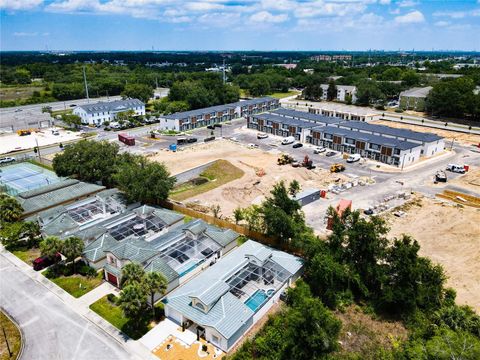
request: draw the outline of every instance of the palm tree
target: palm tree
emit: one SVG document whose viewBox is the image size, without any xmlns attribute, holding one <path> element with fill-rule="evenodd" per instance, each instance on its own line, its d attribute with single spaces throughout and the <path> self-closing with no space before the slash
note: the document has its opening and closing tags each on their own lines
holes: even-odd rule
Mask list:
<svg viewBox="0 0 480 360">
<path fill-rule="evenodd" d="M 40 247 L 41 255 L 44 256 L 54 259 L 56 265 L 57 261 L 57 257 L 56 254 L 61 252 L 62 251 L 63 243 L 58 237 L 54 236 L 49 236 L 40 242 Z"/>
<path fill-rule="evenodd" d="M 20 219 L 23 212 L 23 208 L 16 199 L 4 193 L 0 193 L 0 222 L 14 222 Z"/>
<path fill-rule="evenodd" d="M 165 292 L 168 284 L 167 280 L 164 275 L 158 272 L 150 272 L 145 276 L 143 284 L 150 294 L 151 298 L 151 305 L 154 319 L 155 317 L 154 297 L 157 292 L 162 296 Z"/>
<path fill-rule="evenodd" d="M 75 273 L 75 259 L 82 255 L 84 248 L 84 243 L 80 238 L 72 236 L 72 237 L 67 238 L 64 242 L 62 248 L 62 252 L 69 262 L 72 262 L 73 268 L 73 273 Z"/>
<path fill-rule="evenodd" d="M 127 318 L 134 319 L 138 317 L 140 313 L 144 310 L 147 305 L 147 293 L 143 288 L 140 283 L 133 283 L 124 287 L 121 292 L 117 303 L 120 307 Z"/>
<path fill-rule="evenodd" d="M 40 237 L 41 233 L 39 224 L 35 221 L 28 221 L 23 223 L 22 227 L 23 235 L 24 237 L 28 238 L 28 242 L 29 246 L 32 246 L 37 247 L 38 245 L 38 241 L 42 239 Z"/>
<path fill-rule="evenodd" d="M 127 263 L 122 269 L 122 275 L 121 284 L 122 288 L 124 286 L 131 285 L 135 283 L 139 284 L 142 283 L 142 282 L 145 277 L 145 272 L 143 268 L 140 264 L 136 263 Z"/>
<path fill-rule="evenodd" d="M 244 213 L 242 209 L 238 207 L 238 208 L 235 209 L 233 213 L 236 225 L 237 223 L 237 226 L 239 222 L 243 220 L 244 220 Z"/>
</svg>

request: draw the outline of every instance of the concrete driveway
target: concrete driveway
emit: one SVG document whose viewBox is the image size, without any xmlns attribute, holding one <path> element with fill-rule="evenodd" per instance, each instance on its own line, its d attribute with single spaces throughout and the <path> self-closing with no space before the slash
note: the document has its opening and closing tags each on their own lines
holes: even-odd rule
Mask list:
<svg viewBox="0 0 480 360">
<path fill-rule="evenodd" d="M 101 330 L 96 326 L 72 310 L 47 288 L 30 278 L 21 270 L 9 261 L 4 255 L 0 253 L 0 306 L 6 310 L 15 320 L 22 330 L 24 339 L 24 348 L 22 359 L 86 359 L 90 360 L 129 359 L 133 358 L 121 344 Z"/>
</svg>

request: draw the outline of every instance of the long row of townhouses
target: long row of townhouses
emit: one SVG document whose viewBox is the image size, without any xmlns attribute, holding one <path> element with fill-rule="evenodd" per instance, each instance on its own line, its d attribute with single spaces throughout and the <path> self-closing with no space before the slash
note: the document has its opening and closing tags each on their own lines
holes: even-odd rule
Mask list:
<svg viewBox="0 0 480 360">
<path fill-rule="evenodd" d="M 271 134 L 285 137 L 292 136 L 298 141 L 328 148 L 338 151 L 352 154 L 357 153 L 367 158 L 397 166 L 409 165 L 417 161 L 423 156 L 430 157 L 445 149 L 444 139 L 436 134 L 411 131 L 406 129 L 399 129 L 358 121 L 345 121 L 339 118 L 281 108 L 267 113 L 248 116 L 247 121 L 248 128 Z"/>
</svg>

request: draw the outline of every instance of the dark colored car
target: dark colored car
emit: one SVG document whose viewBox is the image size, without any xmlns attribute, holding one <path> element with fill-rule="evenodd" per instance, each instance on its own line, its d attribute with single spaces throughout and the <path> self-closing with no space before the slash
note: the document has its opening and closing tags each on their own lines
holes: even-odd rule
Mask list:
<svg viewBox="0 0 480 360">
<path fill-rule="evenodd" d="M 367 215 L 373 215 L 373 213 L 374 213 L 372 209 L 366 209 L 365 211 L 364 209 L 364 214 Z"/>
<path fill-rule="evenodd" d="M 303 146 L 303 144 L 301 143 L 296 143 L 291 147 L 296 148 L 304 147 Z"/>
<path fill-rule="evenodd" d="M 222 124 L 221 124 L 217 123 L 219 124 L 214 124 L 214 127 L 222 127 Z"/>
<path fill-rule="evenodd" d="M 326 156 L 329 157 L 335 156 L 337 153 L 333 151 L 330 151 L 326 153 Z"/>
<path fill-rule="evenodd" d="M 208 129 L 214 130 L 215 128 L 215 126 L 213 125 L 208 125 L 207 128 Z"/>
<path fill-rule="evenodd" d="M 198 139 L 196 138 L 188 138 L 187 141 L 187 143 L 194 143 L 198 141 Z"/>
<path fill-rule="evenodd" d="M 35 271 L 39 271 L 61 260 L 61 256 L 58 252 L 53 259 L 49 257 L 45 256 L 40 257 L 34 260 L 33 263 L 33 268 Z"/>
</svg>

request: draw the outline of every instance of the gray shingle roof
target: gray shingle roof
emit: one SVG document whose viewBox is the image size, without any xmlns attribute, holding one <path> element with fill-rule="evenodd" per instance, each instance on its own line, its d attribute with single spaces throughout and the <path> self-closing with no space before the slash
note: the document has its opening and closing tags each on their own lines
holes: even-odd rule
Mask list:
<svg viewBox="0 0 480 360">
<path fill-rule="evenodd" d="M 145 106 L 143 102 L 137 99 L 126 99 L 124 100 L 120 100 L 108 102 L 99 102 L 92 104 L 81 105 L 77 107 L 82 109 L 89 114 L 93 113 L 106 112 L 120 112 L 128 110 L 132 108 Z"/>
<path fill-rule="evenodd" d="M 173 281 L 178 278 L 179 278 L 179 274 L 168 265 L 163 259 L 158 256 L 156 256 L 151 260 L 149 261 L 145 267 L 144 267 L 146 272 L 158 272 L 164 275 L 169 283 Z"/>
<path fill-rule="evenodd" d="M 343 121 L 336 126 L 341 127 L 345 127 L 354 130 L 359 130 L 386 135 L 394 136 L 404 138 L 408 141 L 408 140 L 412 140 L 424 142 L 431 142 L 439 140 L 443 138 L 433 133 L 425 132 L 418 132 L 407 129 L 394 128 L 388 126 L 357 121 Z"/>
<path fill-rule="evenodd" d="M 207 223 L 201 219 L 196 219 L 187 223 L 183 228 L 184 230 L 188 230 L 194 234 L 197 235 L 203 232 L 207 229 Z"/>
<path fill-rule="evenodd" d="M 211 285 L 211 286 L 205 289 L 201 293 L 189 295 L 198 299 L 204 304 L 208 306 L 215 302 L 231 288 L 224 282 L 218 282 Z"/>
<path fill-rule="evenodd" d="M 300 111 L 283 108 L 279 108 L 269 113 L 283 116 L 292 117 L 303 120 L 310 121 L 318 123 L 331 124 L 335 124 L 340 122 L 343 120 L 338 118 L 326 116 L 320 114 L 316 114 Z"/>
<path fill-rule="evenodd" d="M 205 232 L 206 235 L 223 247 L 225 247 L 237 239 L 240 235 L 234 231 L 229 229 L 225 230 L 224 230 L 217 228 L 213 228 L 209 227 Z"/>
<path fill-rule="evenodd" d="M 281 124 L 285 124 L 289 126 L 292 126 L 304 128 L 310 128 L 314 127 L 319 126 L 318 124 L 313 122 L 297 119 L 287 117 L 268 113 L 264 113 L 262 114 L 252 115 L 251 118 L 261 119 L 265 121 L 270 121 Z M 264 124 L 264 126 L 266 125 L 268 124 Z"/>
<path fill-rule="evenodd" d="M 123 240 L 116 243 L 118 244 L 106 250 L 106 252 L 110 252 L 119 259 L 129 260 L 135 262 L 142 263 L 155 256 L 157 252 L 150 244 L 142 239 L 134 238 L 127 238 Z"/>
<path fill-rule="evenodd" d="M 413 149 L 414 148 L 420 146 L 420 144 L 404 141 L 399 140 L 392 138 L 356 131 L 340 128 L 336 126 L 328 125 L 329 126 L 319 127 L 313 130 L 323 133 L 350 138 L 355 140 L 359 140 L 380 145 L 382 146 L 386 146 L 403 150 Z"/>
<path fill-rule="evenodd" d="M 106 256 L 105 250 L 110 248 L 116 246 L 118 242 L 112 237 L 106 233 L 101 235 L 95 240 L 85 247 L 83 255 L 90 261 L 96 262 Z"/>
</svg>

